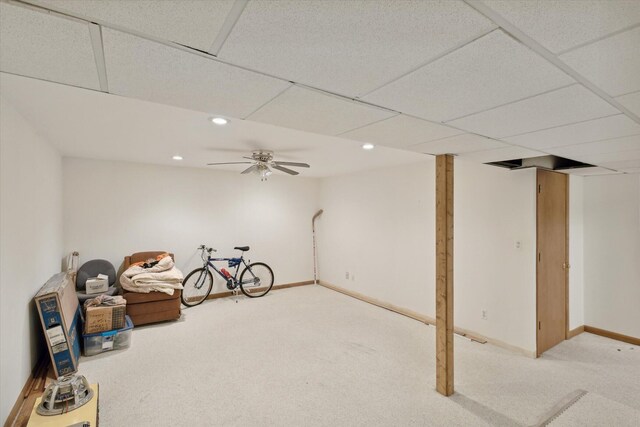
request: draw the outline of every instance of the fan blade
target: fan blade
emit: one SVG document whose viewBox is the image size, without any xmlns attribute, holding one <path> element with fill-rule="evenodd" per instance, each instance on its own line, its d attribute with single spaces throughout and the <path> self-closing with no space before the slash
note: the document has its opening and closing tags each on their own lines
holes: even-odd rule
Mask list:
<svg viewBox="0 0 640 427">
<path fill-rule="evenodd" d="M 241 157 L 247 159 L 252 160 L 256 160 L 252 157 L 244 156 Z"/>
<path fill-rule="evenodd" d="M 253 165 L 241 172 L 241 174 L 247 174 L 252 172 L 258 169 L 258 166 L 255 164 Z"/>
<path fill-rule="evenodd" d="M 289 166 L 300 167 L 304 167 L 309 168 L 310 166 L 309 164 L 305 163 L 292 162 L 282 161 L 275 161 L 274 164 L 279 165 Z"/>
<path fill-rule="evenodd" d="M 222 163 L 209 163 L 206 165 L 220 165 L 237 164 L 250 164 L 253 162 L 224 162 Z"/>
<path fill-rule="evenodd" d="M 291 175 L 298 175 L 299 173 L 299 172 L 283 167 L 280 166 L 276 164 L 273 164 L 272 166 L 273 168 L 281 171 Z"/>
</svg>

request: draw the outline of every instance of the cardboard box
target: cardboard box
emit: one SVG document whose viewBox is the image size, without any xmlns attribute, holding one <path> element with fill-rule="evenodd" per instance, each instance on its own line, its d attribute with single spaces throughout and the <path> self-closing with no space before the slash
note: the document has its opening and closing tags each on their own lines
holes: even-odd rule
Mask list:
<svg viewBox="0 0 640 427">
<path fill-rule="evenodd" d="M 84 334 L 90 334 L 124 328 L 125 326 L 126 305 L 119 305 L 115 306 L 106 306 L 88 307 L 86 310 L 85 317 Z"/>
<path fill-rule="evenodd" d="M 80 312 L 77 296 L 75 290 L 75 284 L 68 273 L 58 273 L 48 280 L 38 292 L 34 298 L 41 322 L 55 375 L 59 377 L 73 373 L 77 371 L 78 361 L 80 354 L 80 347 L 78 331 Z"/>
<path fill-rule="evenodd" d="M 85 286 L 85 291 L 87 295 L 92 294 L 96 294 L 103 293 L 107 291 L 109 286 L 109 279 L 107 275 L 100 274 L 96 277 L 87 279 Z"/>
</svg>

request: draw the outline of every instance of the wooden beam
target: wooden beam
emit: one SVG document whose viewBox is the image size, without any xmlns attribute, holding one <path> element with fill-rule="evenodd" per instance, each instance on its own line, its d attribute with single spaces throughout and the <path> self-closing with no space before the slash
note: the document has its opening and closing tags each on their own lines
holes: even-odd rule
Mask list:
<svg viewBox="0 0 640 427">
<path fill-rule="evenodd" d="M 584 327 L 584 332 L 586 332 L 598 335 L 619 341 L 635 345 L 640 345 L 640 338 L 626 335 L 606 330 L 586 325 Z"/>
<path fill-rule="evenodd" d="M 453 155 L 437 155 L 436 160 L 436 390 L 444 396 L 450 396 L 454 393 L 453 381 L 454 377 L 453 354 L 453 334 L 454 330 L 453 313 L 453 193 Z"/>
</svg>

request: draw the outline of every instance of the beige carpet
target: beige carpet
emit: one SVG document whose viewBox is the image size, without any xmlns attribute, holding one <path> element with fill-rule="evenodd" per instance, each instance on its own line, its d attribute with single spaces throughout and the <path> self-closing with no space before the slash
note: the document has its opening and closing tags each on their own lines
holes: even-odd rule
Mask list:
<svg viewBox="0 0 640 427">
<path fill-rule="evenodd" d="M 534 425 L 566 395 L 580 388 L 597 397 L 578 418 L 568 411 L 562 425 L 599 426 L 602 420 L 616 420 L 606 425 L 635 425 L 632 419 L 614 417 L 621 407 L 633 411 L 640 411 L 640 348 L 588 334 L 581 335 L 558 346 L 539 359 L 530 359 L 487 344 L 483 345 L 456 337 L 456 394 L 450 399 L 435 393 L 434 328 L 327 289 L 314 285 L 275 291 L 261 299 L 231 298 L 208 301 L 197 307 L 185 310 L 181 321 L 134 329 L 131 349 L 81 359 L 80 370 L 91 382 L 100 382 L 100 418 L 102 426 L 437 426 Z"/>
<path fill-rule="evenodd" d="M 583 426 L 587 425 L 600 426 L 640 426 L 640 411 L 606 398 L 594 393 L 588 393 L 568 408 L 548 425 L 554 427 Z M 639 400 L 640 396 L 636 396 Z"/>
</svg>

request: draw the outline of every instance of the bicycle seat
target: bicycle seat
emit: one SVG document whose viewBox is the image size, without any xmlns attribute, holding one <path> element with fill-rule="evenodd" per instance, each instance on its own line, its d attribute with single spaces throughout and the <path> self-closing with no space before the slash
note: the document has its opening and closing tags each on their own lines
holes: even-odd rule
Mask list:
<svg viewBox="0 0 640 427">
<path fill-rule="evenodd" d="M 240 246 L 238 247 L 234 247 L 234 249 L 240 250 L 244 252 L 245 251 L 249 251 L 250 247 L 248 246 Z"/>
</svg>

